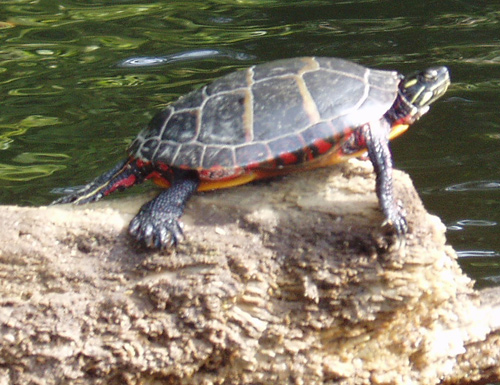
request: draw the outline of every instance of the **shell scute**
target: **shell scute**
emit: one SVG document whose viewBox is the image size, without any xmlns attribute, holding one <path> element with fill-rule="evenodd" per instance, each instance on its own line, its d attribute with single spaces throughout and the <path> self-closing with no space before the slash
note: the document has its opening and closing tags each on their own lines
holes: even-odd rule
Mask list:
<svg viewBox="0 0 500 385">
<path fill-rule="evenodd" d="M 157 150 L 155 154 L 155 164 L 164 164 L 173 165 L 177 155 L 182 145 L 170 142 L 163 141 L 160 142 Z"/>
<path fill-rule="evenodd" d="M 164 141 L 169 141 L 183 143 L 194 140 L 198 134 L 198 110 L 190 110 L 176 113 L 171 116 L 170 117 L 161 134 L 161 139 Z"/>
<path fill-rule="evenodd" d="M 175 157 L 172 162 L 166 162 L 167 164 L 171 164 L 181 168 L 192 169 L 202 169 L 202 163 L 203 155 L 205 147 L 201 145 L 195 144 L 191 144 L 188 146 L 181 146 Z"/>
<path fill-rule="evenodd" d="M 343 59 L 334 58 L 316 57 L 315 59 L 316 61 L 322 69 L 338 73 L 342 73 L 346 76 L 354 77 L 363 78 L 365 72 L 367 68 L 363 66 L 357 64 Z"/>
<path fill-rule="evenodd" d="M 202 115 L 200 132 L 197 140 L 201 143 L 205 144 L 228 145 L 236 145 L 245 143 L 247 139 L 244 123 L 245 99 L 246 94 L 244 90 L 216 95 L 208 99 L 202 110 Z"/>
<path fill-rule="evenodd" d="M 155 132 L 157 136 L 158 134 L 172 115 L 173 111 L 171 107 L 168 107 L 164 109 L 155 114 L 154 116 L 149 123 L 146 129 L 141 132 L 141 134 L 147 134 L 153 132 Z"/>
<path fill-rule="evenodd" d="M 195 90 L 179 98 L 175 103 L 175 109 L 176 111 L 188 109 L 197 109 L 201 105 L 205 98 L 204 93 L 199 90 Z"/>
<path fill-rule="evenodd" d="M 142 145 L 139 150 L 138 154 L 138 158 L 145 160 L 149 160 L 153 159 L 154 154 L 157 149 L 159 144 L 159 140 L 155 138 L 151 138 L 153 139 L 147 139 L 144 143 L 143 141 Z"/>
<path fill-rule="evenodd" d="M 265 163 L 271 160 L 274 156 L 270 154 L 270 150 L 267 145 L 258 142 L 256 143 L 252 143 L 242 146 L 235 148 L 235 152 L 236 162 L 239 165 L 253 165 Z"/>
<path fill-rule="evenodd" d="M 368 86 L 363 81 L 363 79 L 347 77 L 340 73 L 319 70 L 314 72 L 304 74 L 304 80 L 311 95 L 316 105 L 321 118 L 331 120 L 345 115 L 351 110 L 355 109 L 359 101 L 366 97 L 367 90 Z"/>
<path fill-rule="evenodd" d="M 231 147 L 207 147 L 204 154 L 202 166 L 203 169 L 220 168 L 228 169 L 229 168 L 235 167 L 235 158 L 233 150 Z"/>
<path fill-rule="evenodd" d="M 260 141 L 269 140 L 290 134 L 291 127 L 298 128 L 306 126 L 310 124 L 310 118 L 304 108 L 304 100 L 296 81 L 294 77 L 287 77 L 283 78 L 272 78 L 257 84 L 252 88 L 254 103 L 254 115 L 253 126 L 254 140 Z"/>
<path fill-rule="evenodd" d="M 253 78 L 255 82 L 258 82 L 268 78 L 296 75 L 307 66 L 307 58 L 300 58 L 295 60 L 285 59 L 275 61 L 258 65 L 253 67 Z"/>
<path fill-rule="evenodd" d="M 210 84 L 205 87 L 206 94 L 210 96 L 225 92 L 232 91 L 236 89 L 243 88 L 247 87 L 247 78 L 249 69 L 245 70 L 239 71 L 228 74 L 223 77 L 216 80 Z"/>
</svg>

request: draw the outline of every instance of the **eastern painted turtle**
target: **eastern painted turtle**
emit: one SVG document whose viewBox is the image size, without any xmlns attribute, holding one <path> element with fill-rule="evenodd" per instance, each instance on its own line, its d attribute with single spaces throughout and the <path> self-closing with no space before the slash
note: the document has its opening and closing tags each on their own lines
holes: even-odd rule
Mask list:
<svg viewBox="0 0 500 385">
<path fill-rule="evenodd" d="M 142 207 L 129 226 L 129 233 L 144 246 L 155 248 L 167 248 L 178 243 L 182 236 L 180 219 L 187 201 L 195 192 L 236 186 L 258 179 L 326 166 L 367 152 L 376 172 L 376 191 L 386 224 L 400 237 L 407 233 L 407 224 L 401 204 L 394 197 L 392 177 L 392 161 L 388 141 L 402 132 L 429 110 L 429 105 L 445 93 L 450 81 L 447 67 L 433 67 L 405 78 L 396 72 L 370 69 L 345 60 L 334 58 L 305 57 L 274 61 L 229 74 L 200 89 L 185 95 L 157 114 L 133 142 L 128 151 L 129 157 L 83 188 L 54 202 L 80 204 L 95 201 L 113 192 L 150 179 L 167 189 Z"/>
</svg>

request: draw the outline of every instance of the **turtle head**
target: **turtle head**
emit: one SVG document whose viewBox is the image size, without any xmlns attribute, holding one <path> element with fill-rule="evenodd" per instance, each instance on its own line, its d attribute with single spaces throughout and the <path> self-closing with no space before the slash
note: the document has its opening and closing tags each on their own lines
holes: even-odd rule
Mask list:
<svg viewBox="0 0 500 385">
<path fill-rule="evenodd" d="M 442 66 L 440 67 L 432 67 L 425 70 L 408 76 L 402 80 L 399 86 L 399 92 L 400 96 L 411 109 L 411 115 L 418 119 L 422 115 L 426 113 L 429 109 L 429 105 L 442 96 L 446 91 L 450 83 L 450 75 L 447 67 Z"/>
</svg>

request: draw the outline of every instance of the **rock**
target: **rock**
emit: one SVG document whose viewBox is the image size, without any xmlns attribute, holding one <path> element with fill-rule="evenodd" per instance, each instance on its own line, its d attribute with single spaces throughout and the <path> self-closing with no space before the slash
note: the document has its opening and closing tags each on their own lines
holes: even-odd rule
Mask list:
<svg viewBox="0 0 500 385">
<path fill-rule="evenodd" d="M 66 206 L 31 208 L 0 206 L 0 299 L 0 384 L 289 384 L 456 384 L 500 381 L 500 289 L 474 290 L 472 281 L 460 270 L 454 250 L 446 244 L 445 228 L 438 218 L 427 213 L 407 175 L 395 171 L 396 194 L 404 201 L 411 231 L 403 245 L 389 247 L 379 228 L 383 220 L 378 208 L 371 165 L 355 160 L 338 167 L 303 173 L 223 191 L 200 194 L 191 200 L 184 218 L 187 240 L 174 251 L 161 253 L 137 249 L 126 236 L 126 226 L 145 198 L 111 200 L 81 207 Z"/>
</svg>

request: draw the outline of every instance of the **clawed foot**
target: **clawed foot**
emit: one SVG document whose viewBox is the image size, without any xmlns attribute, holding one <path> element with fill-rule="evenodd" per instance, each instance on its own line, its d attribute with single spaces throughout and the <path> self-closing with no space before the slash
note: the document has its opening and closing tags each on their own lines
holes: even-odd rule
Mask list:
<svg viewBox="0 0 500 385">
<path fill-rule="evenodd" d="M 136 217 L 134 217 L 129 226 L 129 234 L 140 244 L 148 248 L 161 249 L 167 249 L 177 245 L 184 237 L 182 229 L 182 224 L 179 220 L 178 215 L 171 213 L 159 212 L 152 210 L 148 210 L 148 206 L 143 208 Z"/>
<path fill-rule="evenodd" d="M 395 242 L 391 245 L 398 249 L 403 247 L 405 243 L 405 235 L 409 231 L 408 224 L 406 218 L 406 213 L 404 209 L 401 201 L 398 201 L 396 208 L 392 212 L 390 216 L 383 222 L 382 227 L 385 233 L 391 236 L 395 236 Z"/>
<path fill-rule="evenodd" d="M 178 179 L 174 180 L 170 188 L 162 192 L 153 200 L 143 205 L 140 211 L 137 215 L 131 222 L 129 226 L 129 234 L 141 244 L 149 248 L 162 249 L 166 249 L 176 245 L 182 241 L 183 237 L 182 225 L 179 219 L 183 214 L 185 204 L 191 196 L 197 189 L 199 185 L 198 173 L 192 172 L 187 172 L 179 170 L 174 170 L 175 175 Z"/>
<path fill-rule="evenodd" d="M 383 229 L 387 229 L 387 232 L 391 232 L 395 235 L 400 238 L 405 236 L 404 235 L 408 232 L 408 225 L 406 219 L 402 216 L 400 216 L 396 218 L 391 220 L 392 219 L 385 220 L 382 225 Z"/>
</svg>

